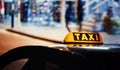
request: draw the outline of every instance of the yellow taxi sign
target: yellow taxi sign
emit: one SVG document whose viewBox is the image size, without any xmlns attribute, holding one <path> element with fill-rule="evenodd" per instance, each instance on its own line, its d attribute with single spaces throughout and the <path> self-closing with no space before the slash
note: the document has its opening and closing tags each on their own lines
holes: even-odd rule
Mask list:
<svg viewBox="0 0 120 70">
<path fill-rule="evenodd" d="M 67 44 L 103 44 L 102 36 L 97 32 L 69 32 L 64 39 L 64 42 L 62 43 Z"/>
</svg>

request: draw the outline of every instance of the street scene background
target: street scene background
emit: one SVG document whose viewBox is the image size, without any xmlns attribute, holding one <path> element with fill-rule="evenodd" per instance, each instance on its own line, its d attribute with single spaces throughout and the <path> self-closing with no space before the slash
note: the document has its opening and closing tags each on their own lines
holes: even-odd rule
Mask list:
<svg viewBox="0 0 120 70">
<path fill-rule="evenodd" d="M 22 45 L 36 44 L 38 45 L 38 43 L 41 45 L 50 44 L 59 44 L 57 43 L 61 44 L 63 41 L 65 37 L 68 32 L 97 32 L 101 33 L 105 44 L 120 44 L 120 39 L 119 41 L 120 35 L 120 11 L 120 0 L 82 0 L 79 2 L 80 0 L 1 0 L 0 5 L 0 9 L 2 9 L 0 16 L 0 44 L 12 42 L 8 45 L 11 47 L 12 46 L 16 47 L 21 46 L 20 44 L 23 42 L 23 40 L 29 42 L 26 44 L 23 43 Z M 40 42 L 35 43 L 34 40 L 30 39 L 31 42 L 27 41 L 29 40 L 24 40 L 24 38 L 25 37 L 21 36 L 10 37 L 13 36 L 17 34 L 24 35 L 31 38 L 31 37 L 36 39 L 39 40 L 40 40 Z M 79 13 L 81 10 L 82 15 L 78 15 L 78 11 Z M 67 11 L 69 8 L 69 14 L 67 17 Z M 14 46 L 14 43 L 20 43 Z M 83 20 L 78 20 L 78 18 L 81 19 Z M 14 41 L 17 41 L 18 38 L 18 42 L 16 42 Z M 8 46 L 7 44 L 4 46 Z M 21 39 L 23 37 L 22 41 Z"/>
<path fill-rule="evenodd" d="M 4 4 L 4 17 L 3 20 L 5 21 L 0 23 L 5 23 L 2 25 L 9 26 L 9 28 L 22 27 L 29 25 L 41 27 L 41 26 L 44 27 L 65 27 L 66 23 L 66 17 L 65 19 L 66 13 L 66 11 L 68 7 L 68 2 L 70 1 L 72 5 L 71 6 L 72 9 L 68 12 L 72 12 L 69 15 L 71 18 L 68 26 L 70 27 L 75 26 L 73 27 L 78 27 L 79 25 L 77 17 L 78 15 L 76 13 L 78 12 L 76 11 L 78 0 L 57 0 L 59 1 L 53 0 L 12 0 L 3 0 Z M 81 27 L 83 24 L 82 30 L 84 31 L 88 30 L 87 31 L 95 30 L 93 31 L 104 31 L 104 25 L 105 21 L 103 20 L 105 16 L 106 16 L 110 9 L 112 11 L 111 15 L 112 15 L 111 17 L 114 22 L 114 24 L 110 26 L 112 26 L 116 25 L 116 29 L 120 29 L 118 28 L 120 25 L 120 20 L 119 22 L 120 13 L 118 12 L 120 7 L 119 8 L 120 2 L 119 0 L 102 0 L 104 1 L 96 0 L 81 0 L 82 7 L 83 15 L 79 15 L 80 16 L 84 19 L 82 19 L 82 23 Z M 87 25 L 92 27 L 95 29 L 91 29 L 88 27 L 86 27 Z M 119 31 L 114 32 L 112 31 L 112 33 L 119 34 Z M 1 16 L 1 20 L 2 22 L 2 14 Z M 113 30 L 115 31 L 114 29 Z"/>
</svg>

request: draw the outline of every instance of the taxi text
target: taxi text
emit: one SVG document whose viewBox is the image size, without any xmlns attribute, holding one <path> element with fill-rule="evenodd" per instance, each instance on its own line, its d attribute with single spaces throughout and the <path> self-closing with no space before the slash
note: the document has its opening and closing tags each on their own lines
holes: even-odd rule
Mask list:
<svg viewBox="0 0 120 70">
<path fill-rule="evenodd" d="M 99 34 L 93 33 L 73 33 L 74 40 L 77 41 L 99 41 Z"/>
</svg>

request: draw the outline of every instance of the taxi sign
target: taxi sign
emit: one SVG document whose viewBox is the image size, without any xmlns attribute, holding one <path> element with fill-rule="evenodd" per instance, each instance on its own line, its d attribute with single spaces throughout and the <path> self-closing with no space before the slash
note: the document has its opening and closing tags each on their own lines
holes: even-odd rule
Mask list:
<svg viewBox="0 0 120 70">
<path fill-rule="evenodd" d="M 75 45 L 79 46 L 84 45 L 84 46 L 89 45 L 93 46 L 94 45 L 99 44 L 103 44 L 102 36 L 98 33 L 96 32 L 69 32 L 64 39 L 63 43 L 66 44 L 74 46 Z"/>
</svg>

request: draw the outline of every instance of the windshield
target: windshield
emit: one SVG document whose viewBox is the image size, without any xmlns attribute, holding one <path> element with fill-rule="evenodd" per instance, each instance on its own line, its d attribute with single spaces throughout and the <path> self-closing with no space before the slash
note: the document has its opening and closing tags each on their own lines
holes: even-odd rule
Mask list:
<svg viewBox="0 0 120 70">
<path fill-rule="evenodd" d="M 1 50 L 1 52 L 4 51 L 20 46 L 27 45 L 48 45 L 46 46 L 53 44 L 62 44 L 65 37 L 69 32 L 99 32 L 102 36 L 103 40 L 103 44 L 120 44 L 120 22 L 119 20 L 120 16 L 120 12 L 118 12 L 120 7 L 120 1 L 118 0 L 93 0 L 47 0 L 15 0 L 13 1 L 1 0 L 1 6 L 0 4 L 1 11 L 0 30 L 0 42 L 1 46 L 5 47 L 9 45 L 10 47 L 4 50 Z"/>
<path fill-rule="evenodd" d="M 120 60 L 119 62 L 120 44 L 120 0 L 0 0 L 0 55 L 1 55 L 7 52 L 10 51 L 15 48 L 19 48 L 23 46 L 27 46 L 28 49 L 24 48 L 27 50 L 22 51 L 18 51 L 10 53 L 13 57 L 6 56 L 6 53 L 5 55 L 6 59 L 0 60 L 0 67 L 3 60 L 3 64 L 7 64 L 6 62 L 7 60 L 9 65 L 9 60 L 14 60 L 14 58 L 12 57 L 18 58 L 22 56 L 23 54 L 23 58 L 26 57 L 31 56 L 29 57 L 33 59 L 28 61 L 25 65 L 29 66 L 30 62 L 30 65 L 32 61 L 34 63 L 29 67 L 33 67 L 34 69 L 29 68 L 32 70 L 36 70 L 36 66 L 38 68 L 44 66 L 45 64 L 44 62 L 48 62 L 46 65 L 46 68 L 54 67 L 53 68 L 59 67 L 54 64 L 59 62 L 61 67 L 62 65 L 66 68 L 73 68 L 73 70 L 79 69 L 83 66 L 78 66 L 79 64 L 85 65 L 80 62 L 84 60 L 81 60 L 81 55 L 85 53 L 85 60 L 87 59 L 86 64 L 90 67 L 83 67 L 86 68 L 93 68 L 92 70 L 96 67 L 96 69 L 105 70 L 109 69 L 113 70 L 117 70 L 112 68 L 119 68 L 117 69 L 120 70 L 119 66 Z M 22 60 L 24 61 L 18 63 L 16 63 L 6 69 L 11 70 L 13 70 L 15 66 L 16 70 L 21 69 L 18 67 L 23 67 L 20 65 L 27 61 Z M 65 41 L 70 43 L 70 48 L 67 44 L 69 43 L 63 43 L 66 36 L 66 35 L 71 32 L 78 32 L 78 34 L 74 34 L 74 40 L 72 34 L 70 37 L 67 37 L 68 41 Z M 37 48 L 41 48 L 44 46 L 47 48 L 43 50 L 39 49 L 36 49 L 37 46 Z M 99 38 L 97 34 L 94 33 L 98 33 L 102 36 L 100 37 Z M 43 66 L 35 65 L 33 65 L 37 63 L 36 62 Z M 77 44 L 72 43 L 75 39 Z M 53 52 L 47 52 L 51 50 L 53 50 Z M 86 32 L 92 32 L 93 34 L 88 33 Z M 60 53 L 65 53 L 64 55 Z M 74 56 L 74 53 L 78 53 L 76 54 Z M 44 63 L 39 63 L 41 61 Z M 50 62 L 52 66 L 48 66 L 50 65 Z M 79 45 L 79 42 L 82 41 Z M 77 66 L 77 68 L 75 69 L 74 68 Z M 92 43 L 92 45 L 88 44 Z M 43 54 L 46 53 L 46 55 Z M 55 48 L 54 50 L 52 49 Z M 2 58 L 1 56 L 0 59 Z M 67 70 L 69 69 L 64 69 Z"/>
</svg>

